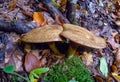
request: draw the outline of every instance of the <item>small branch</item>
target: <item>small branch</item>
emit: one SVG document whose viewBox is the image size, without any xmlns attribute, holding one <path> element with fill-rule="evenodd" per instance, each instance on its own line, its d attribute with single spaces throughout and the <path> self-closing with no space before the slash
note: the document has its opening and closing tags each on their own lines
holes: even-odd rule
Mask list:
<svg viewBox="0 0 120 82">
<path fill-rule="evenodd" d="M 29 32 L 31 30 L 33 30 L 31 29 L 35 27 L 31 25 L 32 26 L 25 24 L 27 23 L 25 23 L 21 21 L 11 22 L 7 22 L 0 20 L 0 31 L 11 32 L 15 32 L 19 34 L 21 34 Z"/>
<path fill-rule="evenodd" d="M 54 5 L 51 0 L 40 0 L 46 7 L 51 14 L 55 19 L 56 15 L 59 15 L 65 22 L 66 23 L 70 23 L 68 19 L 62 15 L 62 14 Z"/>
</svg>

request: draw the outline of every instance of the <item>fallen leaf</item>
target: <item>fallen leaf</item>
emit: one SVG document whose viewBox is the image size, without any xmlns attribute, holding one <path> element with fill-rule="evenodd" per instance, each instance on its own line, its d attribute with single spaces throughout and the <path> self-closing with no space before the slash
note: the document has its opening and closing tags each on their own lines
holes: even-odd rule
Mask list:
<svg viewBox="0 0 120 82">
<path fill-rule="evenodd" d="M 93 58 L 91 53 L 90 52 L 88 53 L 89 52 L 84 52 L 82 55 L 82 60 L 85 65 L 88 66 L 93 64 Z"/>
<path fill-rule="evenodd" d="M 60 25 L 64 24 L 66 22 L 58 15 L 56 15 L 55 18 L 56 23 Z"/>
<path fill-rule="evenodd" d="M 60 4 L 62 6 L 66 5 L 67 4 L 67 0 L 59 0 L 61 1 Z"/>
<path fill-rule="evenodd" d="M 112 76 L 119 82 L 120 80 L 120 76 L 118 74 L 114 73 L 112 73 Z"/>
<path fill-rule="evenodd" d="M 39 3 L 38 6 L 39 8 L 45 11 L 47 11 L 47 7 L 46 9 L 42 3 Z"/>
<path fill-rule="evenodd" d="M 108 75 L 108 66 L 106 60 L 105 56 L 104 58 L 103 56 L 100 60 L 100 70 L 105 77 L 109 76 Z"/>
<path fill-rule="evenodd" d="M 12 0 L 10 6 L 9 7 L 11 11 L 15 9 L 16 7 L 17 1 L 16 0 Z"/>
<path fill-rule="evenodd" d="M 119 48 L 120 45 L 118 43 L 117 44 L 113 38 L 109 39 L 107 41 L 111 46 L 114 50 L 115 49 Z"/>
<path fill-rule="evenodd" d="M 38 82 L 38 79 L 34 79 L 34 82 Z"/>
<path fill-rule="evenodd" d="M 46 20 L 44 18 L 44 14 L 43 16 L 42 12 L 34 12 L 33 16 L 33 20 L 38 23 L 38 25 L 42 26 L 45 25 L 46 25 Z"/>
<path fill-rule="evenodd" d="M 29 72 L 34 69 L 42 66 L 40 65 L 39 60 L 35 55 L 34 55 L 31 53 L 27 53 L 25 57 L 25 64 L 24 62 L 25 69 L 28 73 Z"/>
<path fill-rule="evenodd" d="M 93 77 L 95 78 L 97 82 L 104 82 L 103 78 L 100 76 L 97 75 Z"/>
<path fill-rule="evenodd" d="M 115 57 L 115 61 L 119 61 L 120 63 L 120 47 L 119 47 L 116 52 Z"/>
<path fill-rule="evenodd" d="M 113 64 L 111 68 L 112 72 L 117 73 L 118 73 L 118 70 L 116 66 L 114 65 Z"/>
</svg>

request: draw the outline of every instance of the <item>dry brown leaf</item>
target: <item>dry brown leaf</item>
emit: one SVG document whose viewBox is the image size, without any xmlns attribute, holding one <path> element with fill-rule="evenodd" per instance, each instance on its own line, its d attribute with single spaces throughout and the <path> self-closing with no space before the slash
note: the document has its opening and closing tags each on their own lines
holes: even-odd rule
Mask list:
<svg viewBox="0 0 120 82">
<path fill-rule="evenodd" d="M 97 75 L 93 77 L 95 78 L 97 82 L 104 82 L 103 78 Z"/>
<path fill-rule="evenodd" d="M 22 57 L 23 53 L 19 50 L 11 50 L 11 53 L 10 54 L 6 54 L 5 61 L 6 62 L 0 63 L 0 68 L 3 68 L 4 66 L 11 65 L 11 64 L 15 66 L 15 71 L 20 72 L 18 71 L 23 71 L 23 65 L 22 67 L 23 62 Z"/>
<path fill-rule="evenodd" d="M 34 54 L 31 52 L 30 52 L 26 54 L 25 59 L 25 64 L 24 62 L 25 69 L 28 73 L 29 72 L 34 69 L 37 68 L 41 67 L 45 67 L 47 63 L 46 57 L 44 57 L 42 56 L 39 61 L 39 57 L 38 57 Z M 37 53 L 37 55 L 38 55 L 38 54 Z"/>
<path fill-rule="evenodd" d="M 84 52 L 82 55 L 82 59 L 83 63 L 87 66 L 89 66 L 93 64 L 93 58 L 91 53 L 90 52 L 88 53 L 89 52 Z"/>
<path fill-rule="evenodd" d="M 60 4 L 61 7 L 60 8 L 61 12 L 65 12 L 67 3 L 67 0 L 58 0 L 61 1 Z"/>
<path fill-rule="evenodd" d="M 119 61 L 120 63 L 120 47 L 119 47 L 115 55 L 115 59 L 117 60 L 114 61 Z"/>
<path fill-rule="evenodd" d="M 42 3 L 39 3 L 38 6 L 39 8 L 45 11 L 47 11 L 47 7 L 46 9 Z"/>
<path fill-rule="evenodd" d="M 44 18 L 44 14 L 43 16 L 42 12 L 34 12 L 33 16 L 33 20 L 38 23 L 38 25 L 42 26 L 45 25 L 46 25 L 46 20 Z"/>
<path fill-rule="evenodd" d="M 17 0 L 12 0 L 10 6 L 9 7 L 11 11 L 15 9 L 16 8 Z"/>
<path fill-rule="evenodd" d="M 34 69 L 42 66 L 40 65 L 39 60 L 35 55 L 34 55 L 31 53 L 27 53 L 25 57 L 25 64 L 24 62 L 25 69 L 28 73 L 29 72 Z"/>
<path fill-rule="evenodd" d="M 113 38 L 109 39 L 107 41 L 111 46 L 114 50 L 115 49 L 119 48 L 120 45 L 118 43 L 117 44 Z"/>
<path fill-rule="evenodd" d="M 56 23 L 60 25 L 64 24 L 66 22 L 58 15 L 56 15 L 55 18 Z"/>
<path fill-rule="evenodd" d="M 114 36 L 115 42 L 119 44 L 120 42 L 120 34 L 117 34 Z"/>
<path fill-rule="evenodd" d="M 114 64 L 118 69 L 119 71 L 120 67 L 120 61 L 115 61 Z"/>
<path fill-rule="evenodd" d="M 23 62 L 22 57 L 23 53 L 19 50 L 16 50 L 12 55 L 8 63 L 11 64 L 13 64 L 15 67 L 15 71 L 23 71 L 23 65 L 22 67 Z"/>
<path fill-rule="evenodd" d="M 113 71 L 111 72 L 118 73 L 118 70 L 116 66 L 114 65 L 113 64 L 111 69 Z"/>
</svg>

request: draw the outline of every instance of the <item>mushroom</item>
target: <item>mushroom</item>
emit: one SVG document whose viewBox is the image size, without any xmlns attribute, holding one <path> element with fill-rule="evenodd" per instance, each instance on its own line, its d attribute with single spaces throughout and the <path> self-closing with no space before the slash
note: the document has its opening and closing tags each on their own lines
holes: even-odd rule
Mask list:
<svg viewBox="0 0 120 82">
<path fill-rule="evenodd" d="M 65 38 L 66 38 L 75 43 L 77 43 L 76 46 L 71 46 L 69 50 L 71 52 L 68 54 L 74 54 L 75 53 L 75 49 L 73 49 L 73 47 L 77 47 L 76 48 L 80 45 L 88 47 L 93 48 L 99 49 L 104 48 L 106 47 L 106 43 L 104 39 L 96 36 L 91 32 L 84 28 L 76 25 L 68 24 L 63 24 L 63 31 L 60 35 L 64 37 Z"/>
<path fill-rule="evenodd" d="M 61 37 L 59 36 L 60 34 L 63 30 L 62 26 L 58 25 L 47 25 L 45 26 L 36 28 L 29 32 L 25 34 L 21 37 L 21 41 L 29 43 L 46 43 L 46 41 L 49 45 L 49 46 L 54 53 L 56 54 L 60 54 L 59 50 L 57 50 L 57 49 L 54 42 L 58 41 L 62 41 Z"/>
</svg>

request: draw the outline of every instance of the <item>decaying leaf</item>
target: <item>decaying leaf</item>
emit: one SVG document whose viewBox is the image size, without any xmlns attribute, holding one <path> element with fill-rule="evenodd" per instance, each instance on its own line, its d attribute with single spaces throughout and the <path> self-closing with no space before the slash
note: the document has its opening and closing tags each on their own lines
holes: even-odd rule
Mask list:
<svg viewBox="0 0 120 82">
<path fill-rule="evenodd" d="M 111 70 L 112 68 L 112 72 L 117 73 L 118 73 L 118 70 L 116 66 L 114 65 L 112 65 Z"/>
<path fill-rule="evenodd" d="M 114 73 L 112 73 L 112 76 L 119 82 L 120 80 L 120 76 L 118 74 Z"/>
<path fill-rule="evenodd" d="M 38 24 L 42 26 L 45 25 L 46 25 L 46 20 L 44 18 L 44 14 L 43 16 L 42 12 L 34 12 L 33 16 L 33 20 L 38 23 Z"/>
<path fill-rule="evenodd" d="M 114 60 L 120 62 L 120 48 L 118 48 L 117 52 L 116 50 L 115 59 L 117 60 Z"/>
<path fill-rule="evenodd" d="M 65 23 L 65 21 L 58 15 L 56 15 L 55 19 L 57 24 L 61 25 Z"/>
<path fill-rule="evenodd" d="M 113 38 L 109 39 L 107 41 L 111 46 L 114 50 L 115 49 L 119 48 L 120 45 L 118 43 L 117 44 Z"/>
<path fill-rule="evenodd" d="M 17 0 L 12 0 L 10 6 L 9 5 L 10 10 L 14 10 L 16 6 L 17 2 Z"/>
<path fill-rule="evenodd" d="M 67 4 L 67 0 L 58 0 L 60 1 L 60 5 L 63 6 Z"/>
<path fill-rule="evenodd" d="M 28 73 L 29 72 L 34 69 L 42 66 L 40 65 L 39 60 L 35 55 L 34 55 L 31 53 L 27 53 L 25 57 L 25 64 L 24 62 L 25 69 Z"/>
<path fill-rule="evenodd" d="M 93 77 L 97 80 L 96 81 L 100 82 L 104 82 L 103 78 L 101 76 L 97 75 Z"/>
<path fill-rule="evenodd" d="M 82 55 L 82 60 L 85 65 L 88 66 L 93 64 L 93 58 L 91 53 L 90 52 L 88 53 L 89 52 L 84 52 Z"/>
<path fill-rule="evenodd" d="M 103 56 L 100 60 L 100 70 L 105 77 L 109 76 L 108 75 L 108 66 L 106 60 L 105 56 L 104 58 Z"/>
</svg>

